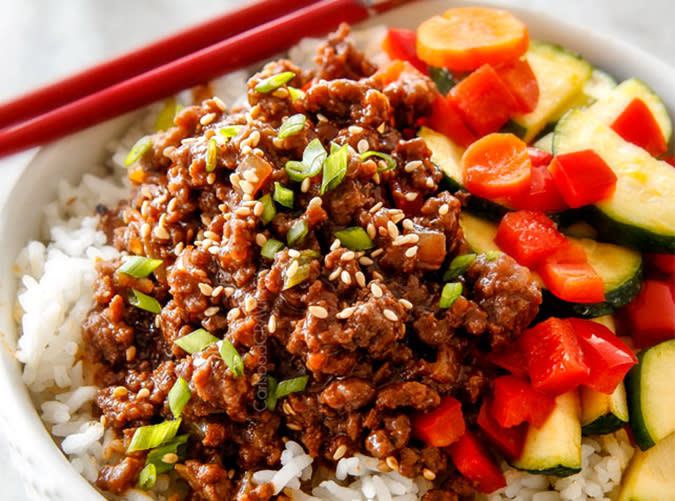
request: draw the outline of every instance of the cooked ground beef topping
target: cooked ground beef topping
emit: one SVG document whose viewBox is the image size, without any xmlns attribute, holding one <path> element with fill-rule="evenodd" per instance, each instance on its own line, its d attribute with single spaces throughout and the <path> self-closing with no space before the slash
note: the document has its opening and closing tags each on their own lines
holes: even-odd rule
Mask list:
<svg viewBox="0 0 675 501">
<path fill-rule="evenodd" d="M 443 272 L 452 258 L 469 251 L 458 222 L 461 201 L 439 188 L 443 177 L 424 143 L 410 131 L 429 112 L 436 88 L 426 76 L 408 70 L 390 82 L 348 40 L 345 25 L 319 49 L 317 71 L 303 71 L 288 60 L 268 64 L 248 82 L 248 107 L 227 112 L 215 97 L 181 111 L 171 129 L 154 134 L 150 150 L 128 170 L 135 187 L 129 200 L 114 208 L 99 208 L 101 224 L 113 245 L 125 253 L 163 260 L 150 277 L 136 279 L 118 271 L 121 262 L 100 262 L 94 298 L 96 303 L 83 327 L 88 359 L 101 389 L 95 402 L 105 424 L 117 434 L 121 445 L 99 476 L 98 487 L 117 494 L 137 484 L 147 451 L 124 453 L 135 428 L 174 419 L 166 397 L 179 377 L 186 382 L 192 394 L 181 414 L 181 431 L 190 437 L 174 470 L 185 480 L 190 500 L 277 500 L 270 485 L 255 486 L 250 475 L 253 470 L 278 467 L 285 438 L 299 441 L 314 458 L 331 466 L 341 457 L 360 452 L 382 459 L 405 475 L 434 477 L 436 488 L 426 495 L 426 500 L 454 500 L 471 491 L 453 469 L 444 450 L 426 445 L 411 436 L 411 414 L 435 409 L 445 395 L 461 400 L 469 425 L 475 420 L 476 404 L 488 389 L 495 370 L 483 360 L 486 353 L 513 341 L 535 316 L 542 296 L 527 271 L 505 255 L 477 257 L 458 281 L 464 285 L 462 295 L 447 309 L 439 308 Z M 316 138 L 327 151 L 346 145 L 346 172 L 336 185 L 322 191 L 322 173 L 299 182 L 289 179 L 286 161 L 301 161 L 308 144 Z M 226 363 L 216 343 L 190 354 L 174 342 L 200 328 L 231 344 L 244 362 L 240 378 Z M 334 232 L 357 226 L 373 245 L 365 251 L 342 246 Z M 276 216 L 264 222 L 271 200 L 260 200 L 275 191 L 275 183 L 293 191 L 292 209 L 276 202 Z M 307 387 L 270 402 L 271 383 L 305 376 Z M 157 315 L 129 303 L 132 289 L 157 299 L 162 309 Z M 264 79 L 289 71 L 294 74 L 288 82 L 267 93 L 255 89 Z M 278 132 L 290 115 L 303 114 L 306 120 L 298 132 L 281 139 Z M 282 243 L 272 256 L 264 257 L 260 249 L 274 238 Z M 389 155 L 396 166 L 390 170 L 382 156 L 360 157 L 367 150 Z M 235 133 L 228 138 L 219 131 L 226 128 Z M 298 98 L 290 87 L 306 91 Z"/>
</svg>

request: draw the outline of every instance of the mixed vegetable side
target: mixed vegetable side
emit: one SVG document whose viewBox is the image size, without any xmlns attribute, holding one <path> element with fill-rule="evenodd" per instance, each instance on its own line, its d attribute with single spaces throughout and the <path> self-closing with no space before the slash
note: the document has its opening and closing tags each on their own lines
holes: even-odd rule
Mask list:
<svg viewBox="0 0 675 501">
<path fill-rule="evenodd" d="M 479 434 L 467 431 L 460 403 L 448 396 L 436 411 L 417 416 L 413 423 L 416 435 L 430 444 L 448 448 L 457 468 L 482 492 L 491 492 L 505 485 L 504 477 L 485 445 L 491 446 L 517 468 L 532 472 L 565 476 L 581 470 L 581 434 L 606 434 L 626 426 L 639 449 L 624 479 L 620 499 L 665 499 L 675 491 L 673 462 L 675 453 L 675 393 L 671 384 L 675 369 L 675 175 L 672 157 L 666 155 L 672 132 L 671 120 L 659 97 L 635 77 L 620 83 L 579 56 L 553 44 L 529 40 L 525 25 L 505 11 L 481 8 L 455 8 L 422 23 L 416 31 L 389 29 L 382 48 L 391 56 L 432 77 L 439 91 L 431 115 L 417 130 L 432 151 L 432 159 L 444 171 L 447 188 L 462 195 L 468 208 L 461 214 L 461 226 L 473 253 L 456 257 L 443 277 L 450 287 L 479 253 L 503 251 L 531 270 L 543 288 L 544 300 L 538 321 L 507 349 L 490 355 L 490 361 L 506 372 L 495 380 L 492 397 L 482 403 L 478 417 Z"/>
</svg>

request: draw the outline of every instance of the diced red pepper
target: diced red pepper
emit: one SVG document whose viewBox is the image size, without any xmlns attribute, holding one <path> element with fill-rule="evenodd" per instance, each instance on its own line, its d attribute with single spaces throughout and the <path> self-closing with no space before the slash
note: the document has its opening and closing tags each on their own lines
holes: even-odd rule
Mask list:
<svg viewBox="0 0 675 501">
<path fill-rule="evenodd" d="M 658 156 L 667 151 L 667 143 L 659 125 L 651 111 L 645 103 L 640 98 L 634 98 L 616 119 L 612 124 L 611 128 L 624 139 L 646 150 L 654 156 Z"/>
<path fill-rule="evenodd" d="M 578 318 L 570 318 L 569 321 L 574 329 L 584 355 L 584 360 L 590 370 L 590 374 L 584 385 L 596 391 L 608 394 L 613 392 L 631 367 L 637 363 L 637 359 L 631 349 L 606 327 L 596 322 Z"/>
<path fill-rule="evenodd" d="M 583 264 L 588 262 L 587 256 L 583 247 L 579 244 L 566 238 L 566 242 L 554 252 L 543 260 L 543 263 L 572 264 Z"/>
<path fill-rule="evenodd" d="M 487 439 L 503 454 L 510 459 L 514 459 L 520 457 L 524 445 L 528 424 L 524 423 L 518 426 L 507 428 L 501 427 L 491 414 L 489 410 L 491 403 L 491 399 L 484 399 L 477 418 L 477 424 L 483 431 Z"/>
<path fill-rule="evenodd" d="M 523 113 L 529 113 L 535 109 L 539 100 L 539 86 L 535 75 L 531 67 L 526 59 L 518 59 L 510 64 L 498 66 L 495 69 L 498 74 L 514 97 L 519 107 L 519 111 Z"/>
<path fill-rule="evenodd" d="M 547 167 L 548 163 L 535 167 L 532 153 L 530 150 L 530 157 L 533 163 L 528 190 L 519 195 L 508 198 L 508 202 L 515 208 L 519 209 L 536 210 L 542 211 L 548 213 L 560 212 L 568 208 L 557 187 L 550 172 Z M 537 158 L 537 162 L 545 160 Z"/>
<path fill-rule="evenodd" d="M 549 291 L 556 296 L 566 301 L 580 303 L 599 303 L 605 300 L 604 281 L 589 263 L 560 263 L 547 261 L 536 269 Z"/>
<path fill-rule="evenodd" d="M 552 154 L 548 152 L 538 148 L 530 146 L 528 149 L 528 153 L 530 157 L 533 167 L 537 167 L 548 166 L 553 158 Z"/>
<path fill-rule="evenodd" d="M 457 107 L 450 99 L 439 94 L 437 94 L 432 105 L 432 111 L 429 124 L 431 128 L 445 135 L 465 149 L 477 139 L 473 132 L 468 128 Z"/>
<path fill-rule="evenodd" d="M 451 396 L 447 396 L 443 398 L 439 407 L 425 414 L 415 414 L 412 419 L 413 435 L 417 438 L 432 446 L 440 447 L 444 447 L 453 443 L 464 433 L 466 428 L 460 402 Z"/>
<path fill-rule="evenodd" d="M 567 239 L 557 230 L 553 221 L 540 211 L 519 210 L 505 214 L 499 224 L 495 241 L 500 248 L 515 259 L 520 264 L 525 266 L 534 267 L 565 244 Z"/>
<path fill-rule="evenodd" d="M 458 107 L 465 121 L 477 136 L 482 136 L 499 130 L 508 120 L 511 115 L 518 106 L 513 96 L 492 66 L 486 64 L 477 69 L 463 80 L 453 87 L 449 94 L 450 98 Z"/>
<path fill-rule="evenodd" d="M 513 343 L 499 352 L 489 352 L 486 357 L 491 363 L 508 371 L 515 376 L 525 378 L 528 376 L 527 369 L 527 363 L 518 343 Z"/>
<path fill-rule="evenodd" d="M 520 338 L 520 344 L 527 360 L 528 370 L 533 388 L 553 396 L 563 394 L 576 388 L 587 381 L 590 371 L 584 360 L 583 354 L 572 326 L 568 320 L 552 317 L 523 332 Z"/>
<path fill-rule="evenodd" d="M 646 280 L 638 296 L 624 309 L 634 346 L 638 348 L 648 348 L 666 340 L 675 338 L 675 301 L 672 284 L 651 280 Z"/>
<path fill-rule="evenodd" d="M 555 156 L 550 164 L 550 171 L 561 195 L 569 207 L 576 208 L 594 203 L 610 197 L 615 189 L 617 176 L 602 158 L 594 151 L 589 149 Z"/>
<path fill-rule="evenodd" d="M 468 479 L 479 492 L 490 493 L 506 486 L 506 481 L 503 473 L 490 453 L 474 434 L 467 431 L 458 441 L 454 443 L 448 448 L 448 452 L 460 473 Z"/>
<path fill-rule="evenodd" d="M 533 389 L 529 382 L 511 375 L 497 377 L 494 382 L 494 389 L 491 413 L 499 425 L 505 428 L 509 428 L 527 422 L 538 428 L 544 424 L 552 412 L 555 406 L 554 399 Z"/>
<path fill-rule="evenodd" d="M 417 38 L 415 31 L 404 29 L 388 29 L 385 37 L 382 43 L 382 48 L 392 60 L 397 59 L 409 62 L 411 64 L 421 72 L 426 75 L 428 74 L 428 69 L 426 64 L 417 57 L 417 52 L 416 48 Z"/>
</svg>

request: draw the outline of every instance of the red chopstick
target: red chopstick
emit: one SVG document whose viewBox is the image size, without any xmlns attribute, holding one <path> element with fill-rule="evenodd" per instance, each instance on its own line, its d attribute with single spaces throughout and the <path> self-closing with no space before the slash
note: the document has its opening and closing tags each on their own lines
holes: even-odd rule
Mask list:
<svg viewBox="0 0 675 501">
<path fill-rule="evenodd" d="M 36 90 L 0 105 L 0 128 L 28 119 L 90 94 L 221 41 L 242 32 L 318 1 L 320 0 L 258 0 L 238 10 L 230 12 L 155 42 L 138 50 L 126 54 L 47 86 Z"/>
</svg>

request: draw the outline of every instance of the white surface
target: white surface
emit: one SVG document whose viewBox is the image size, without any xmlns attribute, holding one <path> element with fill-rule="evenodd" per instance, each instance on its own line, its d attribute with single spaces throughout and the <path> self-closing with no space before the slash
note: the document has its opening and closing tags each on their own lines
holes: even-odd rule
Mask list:
<svg viewBox="0 0 675 501">
<path fill-rule="evenodd" d="M 59 0 L 0 0 L 0 47 L 4 66 L 0 83 L 0 101 L 69 74 L 103 59 L 115 55 L 244 2 L 240 0 Z M 555 0 L 516 0 L 502 3 L 537 9 L 564 20 L 618 37 L 648 51 L 675 67 L 675 54 L 672 50 L 675 34 L 672 28 L 672 21 L 675 17 L 675 3 L 670 0 L 644 0 L 638 4 L 631 0 Z M 3 490 L 0 498 L 6 501 L 25 500 L 26 496 L 17 474 L 8 460 L 7 446 L 0 433 L 0 484 Z M 0 198 L 13 179 L 14 165 L 23 159 L 14 157 L 0 162 Z M 0 402 L 4 401 L 0 385 Z"/>
</svg>

